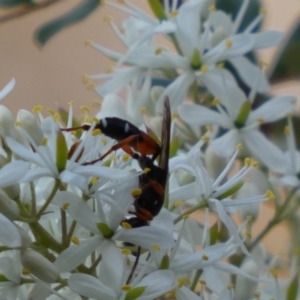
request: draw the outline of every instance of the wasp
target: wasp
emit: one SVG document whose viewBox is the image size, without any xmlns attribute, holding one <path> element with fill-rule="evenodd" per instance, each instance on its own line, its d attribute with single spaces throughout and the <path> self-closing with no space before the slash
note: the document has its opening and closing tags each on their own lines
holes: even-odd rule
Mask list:
<svg viewBox="0 0 300 300">
<path fill-rule="evenodd" d="M 134 227 L 146 226 L 160 211 L 164 202 L 164 196 L 168 173 L 168 165 L 170 145 L 170 135 L 171 117 L 169 100 L 167 96 L 164 103 L 163 114 L 161 141 L 160 145 L 149 135 L 128 121 L 115 117 L 107 117 L 102 119 L 96 124 L 95 129 L 99 129 L 103 134 L 117 141 L 110 149 L 99 158 L 85 164 L 92 164 L 103 159 L 112 152 L 117 150 L 122 149 L 132 157 L 137 160 L 144 173 L 139 176 L 139 186 L 142 192 L 136 197 L 134 202 L 135 212 L 129 212 L 137 216 L 126 221 Z M 90 125 L 85 124 L 77 127 L 62 129 L 64 131 L 68 131 L 81 129 L 86 131 L 90 129 Z M 154 163 L 159 156 L 158 165 Z"/>
</svg>

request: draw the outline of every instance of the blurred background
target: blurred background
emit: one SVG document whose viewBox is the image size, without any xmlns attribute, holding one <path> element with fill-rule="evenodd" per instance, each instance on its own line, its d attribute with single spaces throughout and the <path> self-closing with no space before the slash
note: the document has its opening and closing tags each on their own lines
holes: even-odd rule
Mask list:
<svg viewBox="0 0 300 300">
<path fill-rule="evenodd" d="M 85 20 L 58 33 L 42 48 L 35 42 L 33 36 L 37 28 L 56 17 L 65 13 L 80 2 L 79 0 L 63 0 L 55 2 L 47 7 L 25 14 L 20 17 L 14 17 L 15 10 L 0 8 L 0 89 L 5 86 L 14 76 L 17 82 L 15 89 L 2 101 L 15 115 L 20 108 L 31 110 L 36 105 L 41 104 L 46 108 L 56 109 L 60 107 L 67 108 L 70 101 L 74 101 L 75 111 L 79 111 L 81 105 L 92 106 L 95 100 L 102 100 L 93 90 L 88 90 L 82 82 L 83 74 L 98 74 L 105 73 L 112 64 L 104 55 L 91 48 L 85 46 L 85 41 L 89 40 L 122 52 L 124 48 L 113 33 L 109 25 L 104 20 L 107 15 L 113 16 L 114 22 L 120 25 L 126 15 L 118 11 L 106 6 L 96 10 Z M 267 12 L 262 28 L 266 30 L 274 29 L 286 33 L 290 30 L 300 15 L 300 7 L 299 0 L 264 0 L 262 2 Z M 287 249 L 289 233 L 282 225 L 269 235 L 265 242 L 269 245 L 273 253 L 284 253 Z M 300 95 L 300 89 L 298 80 L 290 80 L 272 86 L 272 90 L 278 94 L 289 93 Z M 255 227 L 258 232 L 264 227 L 272 214 L 272 209 L 268 208 L 268 204 L 264 204 L 262 216 Z M 259 52 L 260 59 L 269 64 L 277 50 L 273 48 Z M 150 12 L 147 1 L 131 0 L 131 2 L 143 7 Z M 280 235 L 280 242 L 277 241 Z"/>
</svg>

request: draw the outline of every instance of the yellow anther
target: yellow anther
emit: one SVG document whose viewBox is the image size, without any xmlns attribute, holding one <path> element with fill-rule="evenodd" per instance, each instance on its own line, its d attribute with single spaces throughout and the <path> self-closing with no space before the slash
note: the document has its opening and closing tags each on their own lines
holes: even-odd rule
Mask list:
<svg viewBox="0 0 300 300">
<path fill-rule="evenodd" d="M 209 260 L 209 257 L 205 254 L 202 255 L 202 260 L 206 261 Z"/>
<path fill-rule="evenodd" d="M 249 167 L 251 163 L 251 160 L 248 156 L 246 159 L 245 157 L 244 164 L 246 167 Z"/>
<path fill-rule="evenodd" d="M 229 290 L 234 288 L 234 285 L 232 284 L 228 284 L 227 287 L 228 291 Z"/>
<path fill-rule="evenodd" d="M 15 124 L 15 126 L 20 127 L 22 126 L 22 122 L 20 121 L 16 121 Z"/>
<path fill-rule="evenodd" d="M 131 192 L 131 194 L 133 197 L 137 197 L 141 195 L 142 191 L 142 189 L 140 188 L 135 188 L 137 189 L 133 189 Z"/>
<path fill-rule="evenodd" d="M 101 141 L 104 146 L 107 145 L 107 139 L 103 138 L 101 138 Z"/>
<path fill-rule="evenodd" d="M 185 203 L 184 202 L 183 200 L 179 200 L 175 201 L 174 205 L 176 208 L 181 206 Z"/>
<path fill-rule="evenodd" d="M 285 126 L 284 130 L 284 134 L 287 135 L 289 135 L 291 131 L 290 126 Z"/>
<path fill-rule="evenodd" d="M 46 146 L 48 142 L 48 139 L 45 137 L 44 137 L 41 142 L 41 145 Z"/>
<path fill-rule="evenodd" d="M 243 146 L 240 142 L 236 147 L 236 149 L 241 150 L 243 149 Z"/>
<path fill-rule="evenodd" d="M 277 278 L 279 273 L 279 271 L 274 267 L 270 267 L 269 271 L 271 275 L 275 278 Z"/>
<path fill-rule="evenodd" d="M 209 7 L 209 11 L 215 11 L 216 10 L 216 6 L 214 4 Z"/>
<path fill-rule="evenodd" d="M 86 40 L 84 43 L 85 47 L 88 47 L 92 45 L 92 41 L 90 40 Z"/>
<path fill-rule="evenodd" d="M 140 108 L 140 112 L 142 115 L 146 114 L 147 108 L 146 110 L 146 106 L 145 108 L 144 106 Z"/>
<path fill-rule="evenodd" d="M 174 18 L 178 15 L 178 11 L 176 10 L 174 10 L 170 12 L 169 17 L 170 18 Z"/>
<path fill-rule="evenodd" d="M 171 115 L 171 118 L 174 119 L 178 118 L 178 113 L 177 112 L 173 112 Z"/>
<path fill-rule="evenodd" d="M 202 279 L 200 279 L 199 282 L 202 286 L 206 286 L 206 281 Z"/>
<path fill-rule="evenodd" d="M 259 162 L 255 160 L 252 160 L 251 162 L 251 166 L 254 168 L 258 168 L 259 166 Z"/>
<path fill-rule="evenodd" d="M 210 125 L 206 125 L 205 128 L 207 131 L 212 132 L 213 131 L 213 127 Z"/>
<path fill-rule="evenodd" d="M 82 78 L 82 82 L 85 84 L 87 84 L 91 82 L 91 80 L 89 76 L 90 75 L 84 74 Z"/>
<path fill-rule="evenodd" d="M 247 215 L 249 216 L 246 216 L 247 221 L 252 222 L 253 220 L 253 216 L 251 215 Z"/>
<path fill-rule="evenodd" d="M 203 135 L 201 139 L 202 141 L 206 143 L 210 141 L 210 137 L 207 135 Z"/>
<path fill-rule="evenodd" d="M 233 43 L 231 39 L 227 39 L 225 43 L 227 48 L 231 48 L 233 44 Z"/>
<path fill-rule="evenodd" d="M 57 113 L 52 109 L 47 109 L 47 112 L 52 116 L 53 116 Z"/>
<path fill-rule="evenodd" d="M 225 62 L 221 62 L 217 64 L 217 68 L 222 69 L 223 69 L 225 64 L 223 63 Z"/>
<path fill-rule="evenodd" d="M 202 65 L 200 69 L 201 72 L 205 74 L 208 70 L 208 66 L 206 65 Z"/>
<path fill-rule="evenodd" d="M 259 124 L 263 124 L 265 121 L 263 117 L 259 117 L 258 116 L 257 121 Z"/>
<path fill-rule="evenodd" d="M 76 236 L 72 236 L 71 239 L 72 243 L 76 245 L 80 245 L 80 241 L 78 237 Z"/>
<path fill-rule="evenodd" d="M 180 289 L 184 284 L 185 282 L 184 278 L 178 278 L 177 280 L 177 284 Z"/>
<path fill-rule="evenodd" d="M 109 23 L 110 22 L 114 21 L 113 20 L 112 16 L 111 16 L 108 15 L 104 17 L 104 21 Z"/>
<path fill-rule="evenodd" d="M 274 201 L 275 200 L 275 196 L 273 192 L 271 190 L 267 190 L 265 193 L 265 194 L 269 201 Z"/>
<path fill-rule="evenodd" d="M 220 98 L 216 97 L 212 100 L 212 105 L 215 106 L 219 105 L 220 100 L 218 99 Z"/>
<path fill-rule="evenodd" d="M 126 265 L 129 266 L 131 265 L 131 262 L 129 258 L 127 257 L 126 261 Z"/>
<path fill-rule="evenodd" d="M 268 67 L 269 64 L 267 62 L 260 60 L 259 63 L 259 65 L 262 69 Z"/>
<path fill-rule="evenodd" d="M 87 84 L 86 87 L 88 90 L 92 90 L 97 86 L 92 82 L 91 82 Z"/>
<path fill-rule="evenodd" d="M 90 113 L 90 108 L 88 106 L 84 105 L 83 104 L 80 108 L 81 111 L 86 113 Z"/>
<path fill-rule="evenodd" d="M 263 15 L 267 14 L 267 11 L 265 7 L 261 7 L 259 10 L 260 15 L 261 14 L 265 14 Z"/>
<path fill-rule="evenodd" d="M 126 153 L 126 155 L 125 153 L 122 157 L 122 161 L 124 162 L 126 162 L 132 157 L 130 155 Z"/>
<path fill-rule="evenodd" d="M 160 55 L 163 51 L 164 50 L 160 47 L 159 47 L 155 49 L 155 55 Z"/>
<path fill-rule="evenodd" d="M 57 113 L 56 112 L 53 116 L 53 118 L 55 122 L 59 121 L 60 117 L 61 116 Z"/>
<path fill-rule="evenodd" d="M 94 184 L 98 183 L 99 179 L 100 178 L 94 177 L 93 176 L 90 180 L 90 184 L 94 185 Z"/>
<path fill-rule="evenodd" d="M 43 107 L 42 105 L 36 105 L 38 106 L 33 107 L 32 112 L 35 113 L 42 111 Z"/>
<path fill-rule="evenodd" d="M 252 295 L 256 298 L 259 299 L 261 295 L 261 293 L 257 291 Z"/>
<path fill-rule="evenodd" d="M 127 292 L 131 290 L 131 285 L 123 285 L 121 288 L 122 291 Z"/>
<path fill-rule="evenodd" d="M 161 248 L 160 247 L 158 244 L 153 244 L 151 247 L 152 250 L 155 251 L 160 251 Z"/>
<path fill-rule="evenodd" d="M 102 134 L 101 130 L 97 128 L 98 129 L 93 130 L 93 131 L 91 135 L 92 136 L 97 136 Z"/>
<path fill-rule="evenodd" d="M 122 227 L 125 229 L 131 229 L 132 227 L 133 226 L 129 223 L 125 221 L 124 221 L 122 222 L 121 223 Z"/>
<path fill-rule="evenodd" d="M 68 104 L 69 106 L 73 106 L 74 102 L 73 100 L 69 101 Z"/>
<path fill-rule="evenodd" d="M 22 273 L 22 275 L 29 275 L 31 273 L 29 269 L 25 268 L 23 268 Z"/>
<path fill-rule="evenodd" d="M 251 239 L 252 235 L 251 232 L 247 231 L 245 233 L 246 238 Z"/>
<path fill-rule="evenodd" d="M 69 202 L 65 202 L 64 204 L 63 202 L 62 209 L 65 210 L 69 207 L 70 203 Z"/>
<path fill-rule="evenodd" d="M 93 117 L 91 118 L 93 123 L 98 124 L 102 123 L 101 122 L 101 120 L 97 119 L 99 118 Z"/>
<path fill-rule="evenodd" d="M 126 248 L 122 250 L 121 253 L 126 256 L 131 255 L 132 251 L 130 249 L 126 249 Z"/>
<path fill-rule="evenodd" d="M 151 168 L 145 167 L 143 171 L 144 174 L 146 174 L 151 171 Z"/>
</svg>

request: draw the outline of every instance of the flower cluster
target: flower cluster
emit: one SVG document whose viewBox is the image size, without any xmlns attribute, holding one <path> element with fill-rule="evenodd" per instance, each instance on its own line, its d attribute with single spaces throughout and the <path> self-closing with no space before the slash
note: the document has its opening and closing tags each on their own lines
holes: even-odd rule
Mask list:
<svg viewBox="0 0 300 300">
<path fill-rule="evenodd" d="M 87 77 L 106 81 L 95 89 L 105 98 L 98 116 L 85 116 L 84 125 L 73 127 L 72 104 L 65 125 L 56 113 L 52 112 L 46 118 L 38 105 L 32 112 L 20 110 L 16 120 L 5 106 L 0 106 L 0 135 L 1 139 L 0 166 L 0 299 L 72 299 L 145 300 L 162 299 L 195 300 L 284 299 L 285 288 L 277 278 L 275 258 L 270 260 L 260 239 L 287 216 L 298 217 L 289 205 L 299 186 L 299 154 L 296 148 L 291 116 L 296 106 L 296 97 L 288 95 L 269 97 L 267 101 L 257 107 L 256 95 L 268 93 L 268 82 L 261 68 L 246 56 L 255 50 L 277 45 L 281 38 L 281 33 L 271 31 L 258 33 L 254 31 L 263 17 L 260 13 L 242 32 L 239 28 L 250 1 L 245 0 L 234 20 L 221 10 L 217 10 L 211 0 L 163 1 L 149 1 L 155 17 L 150 16 L 126 0 L 120 4 L 106 3 L 130 15 L 121 31 L 109 18 L 110 26 L 128 49 L 122 54 L 91 42 L 93 47 L 117 62 L 114 73 Z M 286 129 L 288 152 L 284 152 L 261 132 L 260 125 L 287 118 L 288 122 Z M 276 201 L 277 210 L 273 220 L 259 236 L 252 236 L 252 226 L 259 215 L 259 204 L 269 200 Z M 168 46 L 157 46 L 156 39 L 157 35 L 165 37 Z M 14 86 L 13 80 L 0 93 L 1 100 Z M 117 94 L 124 89 L 128 92 L 126 101 L 122 101 Z M 231 215 L 238 211 L 242 220 L 238 225 Z M 290 275 L 297 279 L 297 272 L 291 268 Z M 274 193 L 280 195 L 286 199 L 275 200 Z M 82 134 L 74 133 L 81 128 Z"/>
</svg>

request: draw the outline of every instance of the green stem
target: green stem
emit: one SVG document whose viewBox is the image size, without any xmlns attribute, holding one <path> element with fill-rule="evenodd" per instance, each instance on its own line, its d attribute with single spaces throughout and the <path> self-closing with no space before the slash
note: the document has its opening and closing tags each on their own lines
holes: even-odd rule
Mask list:
<svg viewBox="0 0 300 300">
<path fill-rule="evenodd" d="M 36 196 L 34 184 L 33 182 L 30 182 L 31 200 L 32 198 L 31 205 L 31 214 L 32 216 L 36 215 Z"/>
<path fill-rule="evenodd" d="M 198 269 L 197 271 L 196 269 L 196 272 L 194 276 L 193 281 L 190 287 L 190 290 L 195 291 L 197 284 L 199 281 L 200 277 L 202 273 L 202 270 Z"/>
<path fill-rule="evenodd" d="M 37 240 L 37 242 L 41 243 L 43 246 L 48 248 L 58 253 L 59 253 L 63 251 L 63 248 L 60 243 L 57 242 L 40 224 L 36 222 L 36 223 L 29 224 L 30 227 L 33 233 Z"/>
<path fill-rule="evenodd" d="M 55 181 L 55 183 L 50 194 L 48 198 L 42 207 L 39 211 L 36 216 L 38 220 L 40 218 L 47 208 L 53 199 L 56 193 L 60 186 L 60 182 L 57 178 Z"/>
<path fill-rule="evenodd" d="M 255 239 L 248 248 L 250 252 L 262 239 L 272 228 L 278 224 L 283 220 L 282 216 L 285 212 L 285 211 L 293 197 L 300 187 L 295 187 L 297 188 L 293 188 L 283 205 L 279 208 L 277 210 L 273 219 L 268 224 L 264 229 Z"/>
<path fill-rule="evenodd" d="M 174 221 L 174 224 L 176 224 L 180 221 L 186 216 L 187 216 L 196 211 L 202 208 L 208 207 L 207 206 L 207 202 L 205 201 L 203 201 L 199 203 L 193 207 L 187 210 L 182 214 L 177 217 Z"/>
<path fill-rule="evenodd" d="M 61 223 L 62 239 L 62 245 L 65 247 L 67 247 L 67 227 L 66 212 L 62 209 L 60 209 L 61 217 Z"/>
<path fill-rule="evenodd" d="M 71 225 L 69 233 L 67 235 L 67 244 L 68 246 L 75 230 L 77 223 L 75 220 L 73 220 Z"/>
</svg>

